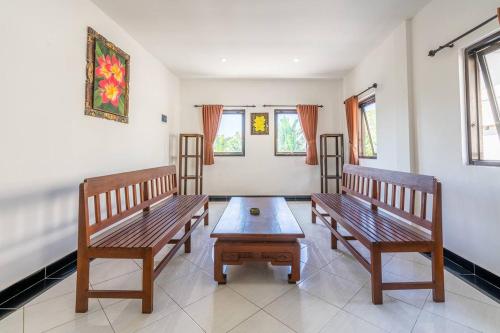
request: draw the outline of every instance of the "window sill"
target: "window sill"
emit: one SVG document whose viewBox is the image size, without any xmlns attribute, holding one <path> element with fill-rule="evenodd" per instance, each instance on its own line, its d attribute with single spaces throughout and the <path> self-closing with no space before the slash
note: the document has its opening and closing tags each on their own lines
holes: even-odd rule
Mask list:
<svg viewBox="0 0 500 333">
<path fill-rule="evenodd" d="M 291 157 L 306 156 L 306 153 L 275 153 L 275 156 L 281 157 L 283 156 L 288 157 L 286 156 Z"/>
<path fill-rule="evenodd" d="M 244 157 L 245 155 L 245 153 L 214 153 L 214 157 Z"/>
<path fill-rule="evenodd" d="M 377 159 L 377 156 L 358 156 L 359 159 Z"/>
<path fill-rule="evenodd" d="M 500 161 L 482 160 L 472 160 L 467 163 L 471 166 L 489 166 L 500 167 Z"/>
</svg>

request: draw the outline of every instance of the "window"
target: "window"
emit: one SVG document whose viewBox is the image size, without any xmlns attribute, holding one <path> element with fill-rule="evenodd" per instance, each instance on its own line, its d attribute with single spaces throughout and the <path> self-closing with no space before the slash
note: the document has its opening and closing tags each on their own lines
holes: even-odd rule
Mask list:
<svg viewBox="0 0 500 333">
<path fill-rule="evenodd" d="M 275 120 L 274 124 L 275 130 L 275 156 L 304 156 L 306 153 L 306 142 L 296 110 L 275 110 Z"/>
<path fill-rule="evenodd" d="M 500 166 L 500 111 L 499 107 L 500 101 L 500 32 L 499 32 L 473 45 L 465 50 L 465 73 L 466 91 L 468 139 L 468 158 L 470 164 L 487 165 L 495 165 Z"/>
<path fill-rule="evenodd" d="M 358 154 L 360 158 L 377 158 L 376 112 L 375 96 L 373 95 L 364 100 L 360 102 L 359 106 L 360 114 L 360 132 L 359 137 L 360 141 L 359 148 L 359 154 Z"/>
<path fill-rule="evenodd" d="M 245 130 L 245 110 L 224 110 L 214 144 L 214 156 L 245 156 L 245 144 L 244 140 Z"/>
</svg>

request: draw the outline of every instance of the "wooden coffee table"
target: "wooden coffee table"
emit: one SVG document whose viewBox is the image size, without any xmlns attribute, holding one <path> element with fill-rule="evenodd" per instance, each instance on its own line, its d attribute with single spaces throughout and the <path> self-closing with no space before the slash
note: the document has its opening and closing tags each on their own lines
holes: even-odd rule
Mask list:
<svg viewBox="0 0 500 333">
<path fill-rule="evenodd" d="M 294 283 L 300 280 L 300 245 L 297 239 L 306 237 L 301 228 L 292 214 L 283 197 L 233 197 L 210 236 L 217 239 L 214 246 L 214 279 L 220 284 L 226 283 L 226 276 L 223 272 L 223 265 L 239 265 L 248 261 L 260 261 L 269 262 L 274 265 L 286 265 L 291 266 L 291 272 L 288 276 L 289 283 Z M 260 208 L 260 215 L 255 216 L 250 214 L 249 210 L 254 207 Z"/>
</svg>

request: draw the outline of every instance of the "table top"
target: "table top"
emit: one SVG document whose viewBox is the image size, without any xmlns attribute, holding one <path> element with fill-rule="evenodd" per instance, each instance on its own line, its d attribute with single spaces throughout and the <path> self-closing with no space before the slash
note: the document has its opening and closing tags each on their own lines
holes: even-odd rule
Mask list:
<svg viewBox="0 0 500 333">
<path fill-rule="evenodd" d="M 283 197 L 233 197 L 230 201 L 222 216 L 211 234 L 212 238 L 226 239 L 231 240 L 251 240 L 260 239 L 269 241 L 276 240 L 292 240 L 305 237 L 303 232 L 289 208 Z M 260 215 L 250 215 L 250 208 L 260 208 Z"/>
</svg>

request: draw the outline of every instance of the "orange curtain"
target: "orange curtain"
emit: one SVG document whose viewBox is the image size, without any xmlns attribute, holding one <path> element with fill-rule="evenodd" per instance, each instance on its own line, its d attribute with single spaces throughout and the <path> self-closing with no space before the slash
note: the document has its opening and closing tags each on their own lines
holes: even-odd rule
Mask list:
<svg viewBox="0 0 500 333">
<path fill-rule="evenodd" d="M 344 102 L 346 109 L 346 116 L 348 133 L 349 141 L 349 164 L 359 165 L 358 150 L 358 123 L 359 125 L 358 116 L 359 115 L 358 108 L 358 96 L 352 96 Z"/>
<path fill-rule="evenodd" d="M 500 7 L 498 8 L 497 9 L 497 17 L 500 25 Z"/>
<path fill-rule="evenodd" d="M 213 146 L 217 133 L 222 115 L 223 111 L 223 105 L 203 105 L 202 108 L 203 125 L 204 139 L 204 165 L 210 165 L 214 164 L 214 155 Z"/>
<path fill-rule="evenodd" d="M 318 116 L 318 105 L 297 105 L 297 111 L 302 129 L 307 143 L 306 164 L 313 165 L 317 165 L 318 161 L 316 143 L 317 128 Z"/>
</svg>

